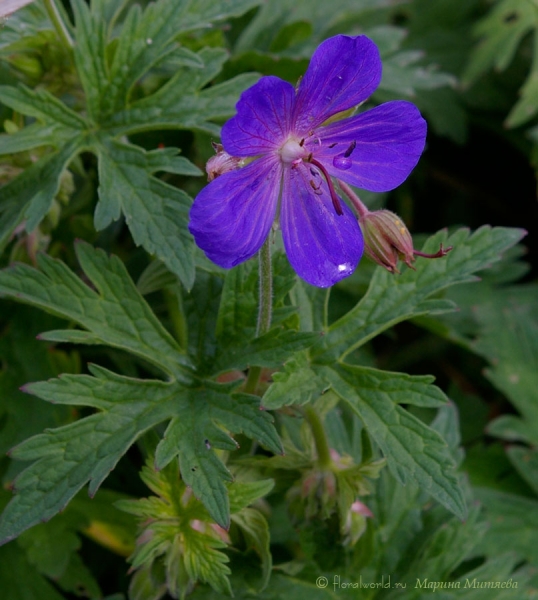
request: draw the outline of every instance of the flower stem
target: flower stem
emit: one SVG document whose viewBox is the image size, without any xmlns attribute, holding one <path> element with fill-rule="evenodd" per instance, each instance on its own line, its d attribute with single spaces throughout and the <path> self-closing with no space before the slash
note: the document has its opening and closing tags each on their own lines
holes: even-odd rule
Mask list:
<svg viewBox="0 0 538 600">
<path fill-rule="evenodd" d="M 321 469 L 326 469 L 330 467 L 332 463 L 327 437 L 319 414 L 313 406 L 309 405 L 302 411 L 305 418 L 308 422 L 312 432 L 317 453 L 318 465 Z"/>
<path fill-rule="evenodd" d="M 351 188 L 349 185 L 339 180 L 338 181 L 339 187 L 349 199 L 352 203 L 354 207 L 357 211 L 360 218 L 362 218 L 367 215 L 370 211 L 369 210 Z"/>
<path fill-rule="evenodd" d="M 269 235 L 259 252 L 259 307 L 256 333 L 256 337 L 260 337 L 269 331 L 271 323 L 272 311 L 272 273 L 270 237 Z M 258 385 L 262 370 L 261 367 L 253 366 L 249 370 L 247 379 L 244 389 L 245 393 L 255 393 Z"/>
<path fill-rule="evenodd" d="M 56 5 L 54 0 L 44 0 L 44 4 L 49 18 L 54 26 L 59 37 L 66 48 L 72 49 L 74 44 L 72 39 Z"/>
</svg>

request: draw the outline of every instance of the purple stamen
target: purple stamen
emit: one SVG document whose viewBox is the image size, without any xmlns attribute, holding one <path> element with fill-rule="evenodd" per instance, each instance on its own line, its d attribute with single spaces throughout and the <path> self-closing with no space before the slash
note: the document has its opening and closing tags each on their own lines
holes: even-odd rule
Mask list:
<svg viewBox="0 0 538 600">
<path fill-rule="evenodd" d="M 341 206 L 340 201 L 334 189 L 330 176 L 323 165 L 315 159 L 311 157 L 309 157 L 310 162 L 316 166 L 320 170 L 324 176 L 327 182 L 332 202 L 336 212 L 339 215 L 343 215 L 343 211 Z"/>
</svg>

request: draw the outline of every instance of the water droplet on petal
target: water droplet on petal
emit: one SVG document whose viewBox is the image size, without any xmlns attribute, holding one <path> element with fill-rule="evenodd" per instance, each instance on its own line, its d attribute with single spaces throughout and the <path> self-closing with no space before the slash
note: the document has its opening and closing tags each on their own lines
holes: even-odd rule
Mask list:
<svg viewBox="0 0 538 600">
<path fill-rule="evenodd" d="M 354 266 L 352 264 L 348 263 L 344 263 L 337 266 L 338 272 L 340 273 L 344 272 L 348 272 L 350 273 L 354 270 Z"/>
<path fill-rule="evenodd" d="M 341 154 L 336 156 L 333 159 L 333 166 L 338 169 L 342 170 L 346 170 L 352 167 L 352 159 L 343 155 L 344 154 Z"/>
</svg>

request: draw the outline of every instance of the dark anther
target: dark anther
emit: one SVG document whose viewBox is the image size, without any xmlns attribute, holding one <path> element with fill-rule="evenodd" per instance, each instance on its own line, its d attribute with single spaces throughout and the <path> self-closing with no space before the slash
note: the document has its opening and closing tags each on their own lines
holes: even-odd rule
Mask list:
<svg viewBox="0 0 538 600">
<path fill-rule="evenodd" d="M 300 142 L 299 145 L 301 148 L 304 145 L 305 139 L 304 137 Z"/>
<path fill-rule="evenodd" d="M 319 192 L 321 185 L 321 181 L 317 186 L 316 183 L 312 180 L 309 181 L 309 182 L 315 193 L 321 194 L 321 192 Z"/>
<path fill-rule="evenodd" d="M 310 170 L 311 174 L 315 177 L 319 177 L 319 173 L 313 168 L 311 166 Z"/>
<path fill-rule="evenodd" d="M 346 158 L 347 158 L 351 155 L 354 150 L 356 146 L 356 141 L 353 141 L 347 150 L 345 151 L 344 156 Z"/>
<path fill-rule="evenodd" d="M 329 149 L 333 148 L 337 145 L 336 141 L 335 143 L 329 145 L 328 147 Z"/>
</svg>

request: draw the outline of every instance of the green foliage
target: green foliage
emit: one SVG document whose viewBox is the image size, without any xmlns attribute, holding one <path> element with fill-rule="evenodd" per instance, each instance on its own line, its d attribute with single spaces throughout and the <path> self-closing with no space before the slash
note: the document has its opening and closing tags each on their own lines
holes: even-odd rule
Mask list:
<svg viewBox="0 0 538 600">
<path fill-rule="evenodd" d="M 535 98 L 538 91 L 538 37 L 536 33 L 538 26 L 538 10 L 535 4 L 526 0 L 497 0 L 488 15 L 479 22 L 475 29 L 475 36 L 481 39 L 476 49 L 470 60 L 463 78 L 464 82 L 471 83 L 491 68 L 501 71 L 505 70 L 513 60 L 517 50 L 522 41 L 529 33 L 533 33 L 533 47 L 532 54 L 533 58 L 528 76 L 520 91 L 520 98 L 511 111 L 506 120 L 506 126 L 515 127 L 527 122 L 537 113 Z"/>
<path fill-rule="evenodd" d="M 257 3 L 256 1 L 207 3 L 208 7 L 181 3 L 179 11 L 176 1 L 163 0 L 142 12 L 136 4 L 128 10 L 118 38 L 109 31 L 103 17 L 104 5 L 94 1 L 90 7 L 81 0 L 73 0 L 76 37 L 73 58 L 81 89 L 73 92 L 84 97 L 84 115 L 77 113 L 45 90 L 35 92 L 25 87 L 0 86 L 0 101 L 15 111 L 35 118 L 37 122 L 28 133 L 26 129 L 0 136 L 0 154 L 6 154 L 47 146 L 54 148 L 31 168 L 26 170 L 4 187 L 0 207 L 0 247 L 4 247 L 15 227 L 24 219 L 26 231 L 31 232 L 47 214 L 58 191 L 61 176 L 77 154 L 89 150 L 97 155 L 100 182 L 98 203 L 95 213 L 95 228 L 100 231 L 123 214 L 136 243 L 158 257 L 190 288 L 194 279 L 194 250 L 191 237 L 187 230 L 187 216 L 190 200 L 186 194 L 151 175 L 164 167 L 143 149 L 120 140 L 121 136 L 151 129 L 203 129 L 218 135 L 218 127 L 206 121 L 231 115 L 237 95 L 254 81 L 252 77 L 240 77 L 204 91 L 200 90 L 218 74 L 226 55 L 222 50 L 182 51 L 176 40 L 179 35 L 206 26 L 212 21 L 240 14 Z M 156 65 L 169 57 L 172 52 L 180 55 L 186 65 L 164 85 L 137 102 L 132 96 L 135 85 Z M 195 104 L 204 118 L 197 118 L 191 111 Z"/>
<path fill-rule="evenodd" d="M 147 304 L 138 293 L 120 261 L 82 243 L 76 248 L 81 265 L 98 292 L 81 281 L 62 263 L 44 255 L 39 259 L 42 271 L 23 265 L 4 271 L 0 276 L 0 292 L 67 318 L 85 328 L 53 331 L 41 336 L 49 340 L 90 344 L 104 344 L 128 351 L 158 366 L 169 377 L 168 381 L 135 379 L 118 375 L 95 365 L 90 368 L 92 375 L 71 375 L 25 386 L 25 390 L 51 402 L 93 407 L 101 412 L 31 438 L 11 451 L 11 457 L 36 461 L 18 477 L 15 486 L 18 492 L 3 514 L 0 524 L 0 538 L 7 541 L 41 520 L 46 520 L 58 512 L 88 481 L 90 495 L 94 494 L 120 458 L 143 432 L 170 418 L 169 434 L 157 448 L 157 465 L 164 466 L 178 453 L 184 479 L 205 502 L 213 518 L 224 526 L 228 525 L 229 515 L 225 490 L 221 481 L 230 478 L 225 468 L 209 449 L 210 442 L 230 450 L 234 447 L 233 441 L 211 422 L 214 418 L 234 432 L 259 435 L 262 442 L 278 453 L 280 445 L 268 414 L 257 410 L 257 400 L 248 396 L 230 396 L 227 388 L 196 386 L 194 375 L 187 368 L 185 355 L 158 321 Z M 206 419 L 199 419 L 205 405 Z"/>
<path fill-rule="evenodd" d="M 327 599 L 347 594 L 361 599 L 420 600 L 436 595 L 447 600 L 531 599 L 538 588 L 536 538 L 538 316 L 535 271 L 523 262 L 522 229 L 484 225 L 473 232 L 458 226 L 420 239 L 427 255 L 452 246 L 446 257 L 430 260 L 421 257 L 395 275 L 363 260 L 355 274 L 328 290 L 314 288 L 297 278 L 284 253 L 277 226 L 271 234 L 271 327 L 258 336 L 260 298 L 264 292 L 256 259 L 224 271 L 198 252 L 188 230 L 190 202 L 203 185 L 203 166 L 241 94 L 262 75 L 276 75 L 296 84 L 317 45 L 334 34 L 367 35 L 378 45 L 383 63 L 383 79 L 369 103 L 408 97 L 428 118 L 429 142 L 416 174 L 392 195 L 360 194 L 369 207 L 394 206 L 411 223 L 433 231 L 435 215 L 459 224 L 493 222 L 535 227 L 518 213 L 524 196 L 514 182 L 513 198 L 494 198 L 495 208 L 510 203 L 510 213 L 487 212 L 490 198 L 479 179 L 461 179 L 449 162 L 460 163 L 460 148 L 444 147 L 439 135 L 464 144 L 468 128 L 474 140 L 484 134 L 518 149 L 520 162 L 536 165 L 537 6 L 530 0 L 335 0 L 331 2 L 238 0 L 35 0 L 0 23 L 0 227 L 0 421 L 1 479 L 0 553 L 0 590 L 8 600 L 75 597 L 141 600 L 198 598 Z M 444 209 L 443 186 L 447 181 L 466 201 Z"/>
</svg>

